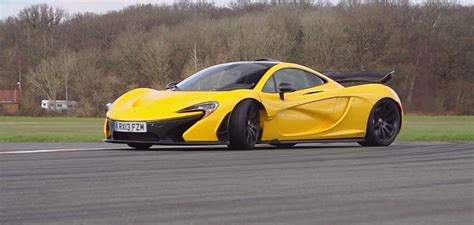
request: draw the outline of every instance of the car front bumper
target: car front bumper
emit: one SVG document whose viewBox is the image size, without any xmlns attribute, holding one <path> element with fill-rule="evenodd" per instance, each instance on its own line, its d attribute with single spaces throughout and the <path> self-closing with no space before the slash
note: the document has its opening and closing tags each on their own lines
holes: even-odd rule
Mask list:
<svg viewBox="0 0 474 225">
<path fill-rule="evenodd" d="M 156 144 L 177 143 L 185 143 L 185 140 L 183 138 L 183 133 L 187 131 L 191 127 L 202 118 L 202 115 L 196 115 L 194 116 L 158 121 L 147 121 L 146 124 L 147 128 L 147 132 L 142 133 L 132 132 L 119 132 L 114 130 L 115 124 L 118 120 L 107 119 L 106 126 L 108 126 L 108 130 L 110 131 L 110 135 L 103 141 L 113 143 L 152 143 Z"/>
</svg>

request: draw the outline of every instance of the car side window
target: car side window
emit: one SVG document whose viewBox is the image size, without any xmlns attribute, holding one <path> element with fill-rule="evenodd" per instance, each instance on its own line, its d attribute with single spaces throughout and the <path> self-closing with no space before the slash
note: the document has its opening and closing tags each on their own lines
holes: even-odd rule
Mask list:
<svg viewBox="0 0 474 225">
<path fill-rule="evenodd" d="M 277 88 L 275 84 L 275 80 L 273 74 L 268 80 L 265 85 L 262 91 L 268 93 L 274 93 L 278 92 Z"/>
<path fill-rule="evenodd" d="M 317 76 L 311 73 L 298 69 L 283 69 L 278 71 L 269 78 L 263 89 L 263 92 L 272 93 L 278 92 L 277 88 L 282 82 L 289 83 L 293 83 L 296 90 L 300 90 L 320 85 L 325 83 L 325 81 Z"/>
</svg>

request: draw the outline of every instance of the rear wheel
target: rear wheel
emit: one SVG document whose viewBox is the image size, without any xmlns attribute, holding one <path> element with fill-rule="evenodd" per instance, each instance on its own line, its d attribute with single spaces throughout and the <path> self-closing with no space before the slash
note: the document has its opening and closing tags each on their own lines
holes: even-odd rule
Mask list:
<svg viewBox="0 0 474 225">
<path fill-rule="evenodd" d="M 232 111 L 229 122 L 229 143 L 228 147 L 231 149 L 238 149 L 249 150 L 254 148 L 255 144 L 259 141 L 261 129 L 260 126 L 260 107 L 255 103 L 251 100 L 244 100 L 236 106 L 236 108 Z"/>
<path fill-rule="evenodd" d="M 399 132 L 401 126 L 401 122 L 400 111 L 398 107 L 394 101 L 389 99 L 382 99 L 375 105 L 371 112 L 368 123 L 367 127 L 366 136 L 366 140 L 358 143 L 363 146 L 387 146 L 391 144 L 395 139 Z"/>
<path fill-rule="evenodd" d="M 128 146 L 137 150 L 146 150 L 150 149 L 151 145 L 152 146 L 151 144 L 135 143 L 130 143 L 132 144 L 127 144 Z"/>
</svg>

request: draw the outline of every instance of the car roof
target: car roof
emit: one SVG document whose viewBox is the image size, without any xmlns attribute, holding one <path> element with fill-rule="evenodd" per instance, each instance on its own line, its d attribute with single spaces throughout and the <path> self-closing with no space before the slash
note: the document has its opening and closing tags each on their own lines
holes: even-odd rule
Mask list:
<svg viewBox="0 0 474 225">
<path fill-rule="evenodd" d="M 242 64 L 257 64 L 271 66 L 277 65 L 283 63 L 279 61 L 236 61 L 234 62 L 230 62 L 219 64 L 215 64 L 218 65 L 225 65 Z"/>
</svg>

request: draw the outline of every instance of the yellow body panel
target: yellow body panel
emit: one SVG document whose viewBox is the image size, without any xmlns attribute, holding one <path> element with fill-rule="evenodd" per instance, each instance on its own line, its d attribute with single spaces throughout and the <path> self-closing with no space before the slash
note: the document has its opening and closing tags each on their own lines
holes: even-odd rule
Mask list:
<svg viewBox="0 0 474 225">
<path fill-rule="evenodd" d="M 197 122 L 184 132 L 183 139 L 187 142 L 203 141 L 208 142 L 218 141 L 217 132 L 226 115 L 232 112 L 236 105 L 244 99 L 252 99 L 261 103 L 263 107 L 261 114 L 261 123 L 263 130 L 262 141 L 283 140 L 306 140 L 350 138 L 361 138 L 365 136 L 366 128 L 369 115 L 375 103 L 384 98 L 391 98 L 401 106 L 399 98 L 393 90 L 383 84 L 369 84 L 350 87 L 344 87 L 322 74 L 303 66 L 289 63 L 281 63 L 274 66 L 265 73 L 254 89 L 244 89 L 228 91 L 161 91 L 144 88 L 136 89 L 126 93 L 114 102 L 112 108 L 107 114 L 107 119 L 119 121 L 158 121 L 186 117 L 204 113 L 198 112 L 178 113 L 182 109 L 200 103 L 213 101 L 219 103 L 218 107 L 213 113 Z M 285 68 L 295 68 L 305 70 L 318 75 L 328 82 L 322 85 L 285 94 L 285 99 L 281 100 L 278 93 L 266 93 L 261 90 L 269 78 L 277 71 Z M 104 131 L 106 138 L 110 138 L 110 131 L 106 120 Z"/>
<path fill-rule="evenodd" d="M 213 101 L 220 102 L 217 110 L 204 119 L 199 121 L 183 134 L 183 138 L 187 141 L 218 141 L 216 134 L 218 127 L 226 115 L 232 111 L 237 103 L 246 98 L 252 98 L 258 101 L 258 94 L 252 90 L 236 90 L 227 92 L 219 91 L 196 91 L 192 92 L 174 91 L 159 91 L 151 89 L 135 89 L 125 94 L 114 102 L 111 110 L 107 114 L 107 118 L 111 120 L 124 121 L 158 121 L 195 115 L 203 113 L 201 112 L 178 113 L 178 111 L 192 105 L 204 102 Z M 106 130 L 106 136 L 111 136 Z"/>
</svg>

